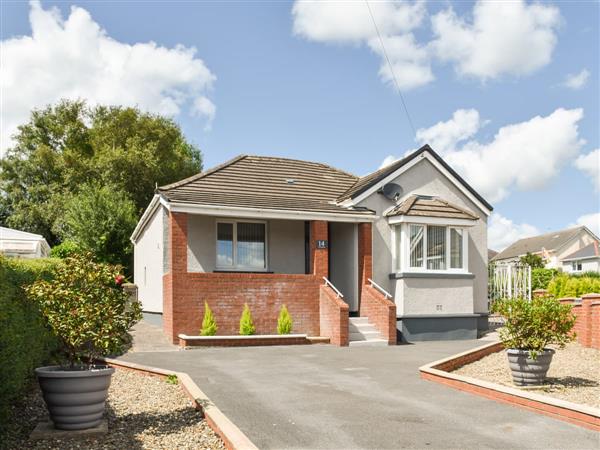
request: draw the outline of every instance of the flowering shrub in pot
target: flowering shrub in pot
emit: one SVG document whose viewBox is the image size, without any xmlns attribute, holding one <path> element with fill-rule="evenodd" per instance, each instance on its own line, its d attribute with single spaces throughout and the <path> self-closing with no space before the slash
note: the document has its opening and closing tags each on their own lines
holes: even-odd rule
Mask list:
<svg viewBox="0 0 600 450">
<path fill-rule="evenodd" d="M 555 345 L 562 348 L 576 337 L 571 332 L 576 320 L 571 311 L 571 305 L 562 304 L 555 298 L 548 296 L 543 296 L 528 300 L 520 298 L 499 300 L 492 305 L 492 311 L 498 313 L 505 318 L 505 326 L 499 330 L 500 339 L 506 348 L 514 384 L 520 386 L 538 385 L 544 383 L 554 352 L 548 345 Z"/>
<path fill-rule="evenodd" d="M 51 418 L 56 428 L 70 430 L 91 428 L 99 425 L 102 419 L 113 368 L 95 364 L 97 358 L 119 352 L 128 341 L 127 331 L 141 318 L 141 308 L 139 302 L 131 301 L 130 297 L 121 287 L 125 279 L 120 273 L 120 267 L 94 262 L 92 254 L 84 254 L 67 258 L 57 271 L 52 281 L 39 280 L 25 288 L 29 300 L 36 302 L 49 328 L 57 337 L 66 362 L 62 365 L 37 368 L 36 372 Z"/>
</svg>

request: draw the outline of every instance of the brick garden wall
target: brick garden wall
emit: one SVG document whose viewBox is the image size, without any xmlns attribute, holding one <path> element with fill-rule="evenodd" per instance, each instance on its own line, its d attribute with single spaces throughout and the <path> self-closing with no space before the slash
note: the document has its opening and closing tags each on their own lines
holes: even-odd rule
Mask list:
<svg viewBox="0 0 600 450">
<path fill-rule="evenodd" d="M 600 349 L 600 294 L 587 294 L 582 296 L 581 303 L 572 298 L 566 298 L 560 299 L 561 303 L 565 303 L 572 304 L 572 311 L 576 318 L 576 322 L 572 332 L 577 333 L 577 340 L 582 346 Z"/>
<path fill-rule="evenodd" d="M 384 295 L 368 284 L 362 286 L 361 295 L 360 316 L 367 316 L 369 320 L 381 334 L 383 338 L 387 340 L 390 345 L 395 345 L 397 341 L 396 314 L 396 304 L 384 297 Z"/>
<path fill-rule="evenodd" d="M 320 316 L 320 327 L 321 335 L 330 337 L 330 343 L 334 345 L 343 346 L 347 346 L 349 341 L 349 306 L 337 296 L 331 287 L 321 284 L 319 294 Z"/>
</svg>

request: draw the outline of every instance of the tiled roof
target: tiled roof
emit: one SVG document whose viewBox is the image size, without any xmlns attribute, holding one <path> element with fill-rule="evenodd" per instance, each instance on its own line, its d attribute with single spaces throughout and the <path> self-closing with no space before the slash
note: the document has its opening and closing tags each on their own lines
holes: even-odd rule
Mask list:
<svg viewBox="0 0 600 450">
<path fill-rule="evenodd" d="M 582 230 L 586 228 L 582 226 L 551 232 L 540 235 L 527 238 L 521 239 L 512 244 L 497 255 L 492 259 L 499 260 L 517 257 L 530 253 L 539 253 L 544 249 L 547 251 L 553 251 L 561 246 L 578 234 Z"/>
<path fill-rule="evenodd" d="M 403 215 L 412 216 L 450 218 L 461 219 L 476 220 L 479 218 L 471 212 L 450 203 L 440 198 L 436 197 L 415 195 L 411 195 L 401 203 L 385 214 L 389 217 Z"/>
<path fill-rule="evenodd" d="M 561 260 L 565 261 L 590 258 L 596 257 L 600 257 L 599 244 L 596 240 L 588 245 L 576 251 Z"/>
<path fill-rule="evenodd" d="M 335 205 L 335 199 L 357 182 L 358 177 L 324 164 L 285 158 L 241 155 L 215 168 L 178 182 L 158 188 L 158 192 L 169 201 L 182 203 L 249 208 L 256 208 L 344 214 L 373 213 L 365 209 L 349 209 Z"/>
</svg>

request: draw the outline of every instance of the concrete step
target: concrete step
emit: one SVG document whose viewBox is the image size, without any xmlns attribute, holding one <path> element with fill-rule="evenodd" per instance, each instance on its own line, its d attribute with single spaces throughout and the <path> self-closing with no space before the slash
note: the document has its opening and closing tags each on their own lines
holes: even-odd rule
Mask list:
<svg viewBox="0 0 600 450">
<path fill-rule="evenodd" d="M 356 341 L 360 340 L 360 341 L 377 339 L 381 339 L 381 336 L 379 332 L 375 330 L 375 331 L 366 332 L 364 333 L 350 332 L 349 335 L 349 340 L 352 341 Z"/>
<path fill-rule="evenodd" d="M 368 323 L 368 317 L 349 317 L 349 322 L 353 324 L 364 324 Z"/>
<path fill-rule="evenodd" d="M 388 344 L 387 340 L 383 339 L 373 339 L 371 340 L 363 340 L 351 341 L 349 342 L 349 346 L 387 346 Z"/>
<path fill-rule="evenodd" d="M 364 332 L 377 331 L 377 330 L 374 325 L 370 324 L 362 324 L 358 326 L 351 324 L 349 324 L 349 331 L 352 332 Z"/>
</svg>

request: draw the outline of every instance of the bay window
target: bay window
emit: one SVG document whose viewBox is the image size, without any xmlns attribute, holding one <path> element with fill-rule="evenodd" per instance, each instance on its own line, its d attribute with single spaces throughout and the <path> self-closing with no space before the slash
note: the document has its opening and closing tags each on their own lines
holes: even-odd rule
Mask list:
<svg viewBox="0 0 600 450">
<path fill-rule="evenodd" d="M 266 256 L 266 223 L 262 222 L 234 221 L 217 221 L 216 264 L 217 269 L 224 270 L 248 270 L 263 271 L 267 269 Z"/>
<path fill-rule="evenodd" d="M 441 225 L 406 223 L 397 225 L 394 232 L 396 241 L 395 250 L 395 270 L 406 272 L 466 272 L 468 268 L 466 259 L 467 249 L 467 232 L 465 228 Z"/>
</svg>

